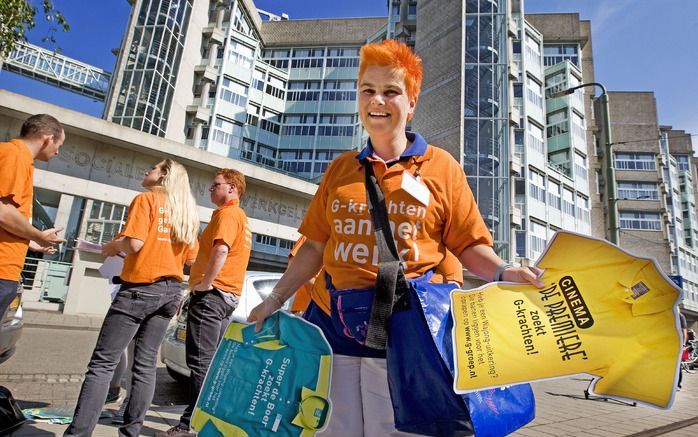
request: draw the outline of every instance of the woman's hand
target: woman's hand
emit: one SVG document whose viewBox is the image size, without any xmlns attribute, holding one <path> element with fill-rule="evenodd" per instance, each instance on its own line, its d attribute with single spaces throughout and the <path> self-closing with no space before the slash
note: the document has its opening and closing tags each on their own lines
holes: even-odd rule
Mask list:
<svg viewBox="0 0 698 437">
<path fill-rule="evenodd" d="M 255 332 L 259 332 L 265 320 L 282 307 L 281 301 L 270 294 L 265 300 L 254 308 L 253 308 L 248 317 L 247 322 L 255 322 Z"/>
<path fill-rule="evenodd" d="M 502 275 L 502 280 L 507 282 L 524 283 L 529 283 L 539 288 L 544 288 L 544 282 L 540 279 L 540 275 L 543 273 L 543 269 L 531 266 L 529 267 L 510 267 L 505 270 Z"/>
<path fill-rule="evenodd" d="M 110 256 L 116 256 L 120 251 L 120 249 L 119 244 L 120 240 L 116 241 L 112 241 L 104 244 L 103 243 L 101 252 L 103 256 L 109 257 Z"/>
</svg>

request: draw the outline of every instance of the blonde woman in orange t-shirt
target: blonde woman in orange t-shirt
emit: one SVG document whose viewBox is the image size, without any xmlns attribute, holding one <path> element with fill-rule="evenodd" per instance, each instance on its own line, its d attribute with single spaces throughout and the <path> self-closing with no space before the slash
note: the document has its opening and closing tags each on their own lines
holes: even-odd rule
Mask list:
<svg viewBox="0 0 698 437">
<path fill-rule="evenodd" d="M 509 265 L 499 258 L 493 249 L 492 237 L 479 212 L 461 165 L 444 150 L 430 145 L 416 132 L 405 131 L 407 123 L 412 117 L 418 100 L 422 76 L 421 60 L 404 43 L 388 40 L 365 45 L 361 50 L 358 80 L 358 112 L 363 126 L 369 134 L 369 141 L 360 152 L 350 151 L 335 159 L 325 173 L 299 229 L 307 239 L 270 295 L 250 313 L 249 320 L 257 323 L 257 328 L 297 290 L 323 267 L 328 275 L 328 281 L 316 281 L 312 293 L 312 300 L 303 317 L 321 328 L 333 350 L 331 402 L 333 406 L 329 424 L 323 434 L 334 437 L 349 436 L 398 436 L 407 434 L 396 430 L 389 392 L 385 349 L 367 347 L 361 340 L 369 319 L 357 320 L 356 313 L 345 312 L 343 316 L 353 316 L 351 326 L 347 326 L 347 317 L 340 316 L 342 309 L 337 296 L 369 295 L 376 286 L 379 258 L 366 196 L 365 166 L 371 168 L 385 198 L 386 209 L 397 251 L 408 281 L 424 280 L 433 283 L 447 281 L 437 268 L 450 252 L 472 273 L 488 281 L 497 280 L 541 284 L 534 270 Z"/>
<path fill-rule="evenodd" d="M 108 391 L 109 383 L 123 351 L 133 338 L 134 344 L 133 374 L 128 403 L 119 435 L 138 436 L 154 393 L 157 352 L 170 320 L 176 312 L 181 300 L 181 284 L 184 264 L 193 264 L 198 249 L 197 238 L 199 222 L 187 172 L 181 164 L 166 158 L 146 172 L 141 184 L 147 191 L 136 196 L 129 207 L 127 222 L 121 234 L 124 238 L 107 243 L 102 248 L 102 255 L 113 256 L 121 252 L 126 254 L 121 277 L 123 283 L 105 317 L 81 390 L 72 423 L 65 432 L 64 436 L 90 436 L 95 427 Z"/>
</svg>

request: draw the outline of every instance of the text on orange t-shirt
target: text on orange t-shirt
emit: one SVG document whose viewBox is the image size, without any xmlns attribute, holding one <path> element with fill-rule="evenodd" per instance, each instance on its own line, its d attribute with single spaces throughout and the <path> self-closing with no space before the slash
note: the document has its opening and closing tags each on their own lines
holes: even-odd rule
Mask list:
<svg viewBox="0 0 698 437">
<path fill-rule="evenodd" d="M 158 190 L 139 194 L 134 199 L 129 207 L 127 221 L 120 235 L 126 237 L 133 238 L 144 242 L 143 248 L 136 253 L 127 254 L 121 276 L 124 281 L 132 283 L 152 283 L 162 277 L 171 277 L 181 281 L 183 277 L 183 268 L 186 261 L 196 258 L 197 242 L 190 246 L 180 242 L 175 242 L 171 237 L 170 212 L 165 194 Z"/>
<path fill-rule="evenodd" d="M 411 155 L 389 166 L 382 160 L 367 155 L 384 195 L 390 223 L 400 256 L 406 265 L 405 273 L 408 278 L 414 278 L 436 268 L 444 259 L 449 250 L 457 257 L 467 248 L 479 244 L 492 245 L 492 238 L 480 214 L 462 168 L 446 151 L 426 144 L 417 134 L 414 143 L 423 142 L 423 153 Z M 326 242 L 322 262 L 336 289 L 367 288 L 375 286 L 379 260 L 373 232 L 372 219 L 366 203 L 365 172 L 356 152 L 352 151 L 344 154 L 330 164 L 298 231 L 309 239 Z M 426 205 L 403 188 L 403 173 L 407 173 L 428 189 L 429 197 Z M 316 281 L 312 298 L 320 307 L 329 313 L 329 298 L 324 281 Z M 445 282 L 437 268 L 433 282 Z"/>
</svg>

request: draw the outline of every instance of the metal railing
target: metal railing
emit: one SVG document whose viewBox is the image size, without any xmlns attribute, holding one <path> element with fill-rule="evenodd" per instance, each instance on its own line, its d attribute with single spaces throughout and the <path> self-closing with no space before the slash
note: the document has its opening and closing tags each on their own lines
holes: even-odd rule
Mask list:
<svg viewBox="0 0 698 437">
<path fill-rule="evenodd" d="M 105 100 L 108 92 L 111 78 L 111 73 L 96 67 L 78 61 L 68 57 L 25 42 L 18 42 L 2 64 L 3 69 L 25 76 L 101 101 Z"/>
<path fill-rule="evenodd" d="M 61 302 L 65 302 L 72 265 L 71 263 L 41 259 L 39 258 L 27 257 L 22 270 L 22 287 L 25 292 L 39 290 L 40 301 Z"/>
</svg>

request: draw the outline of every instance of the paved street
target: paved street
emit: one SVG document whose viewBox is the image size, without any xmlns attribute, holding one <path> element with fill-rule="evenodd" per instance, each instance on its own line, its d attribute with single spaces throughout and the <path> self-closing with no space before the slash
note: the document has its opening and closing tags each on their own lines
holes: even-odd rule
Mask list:
<svg viewBox="0 0 698 437">
<path fill-rule="evenodd" d="M 585 399 L 583 393 L 589 381 L 582 378 L 568 378 L 533 384 L 537 404 L 535 421 L 514 435 L 536 437 L 563 436 L 638 436 L 648 437 L 658 435 L 694 437 L 698 432 L 698 374 L 684 375 L 684 389 L 678 393 L 672 410 L 664 411 L 644 406 L 629 406 L 613 401 Z M 61 319 L 49 323 L 45 320 L 37 321 L 28 316 L 31 326 L 25 327 L 16 355 L 0 367 L 0 384 L 9 388 L 24 407 L 57 406 L 73 406 L 77 396 L 85 367 L 97 336 L 97 331 L 87 326 L 83 320 L 81 327 L 70 329 L 70 325 L 61 326 Z M 177 421 L 185 398 L 185 389 L 171 378 L 163 367 L 159 367 L 157 387 L 153 404 L 146 419 L 143 435 L 151 435 L 157 430 L 166 429 Z M 61 435 L 66 426 L 41 423 L 30 423 L 17 430 L 12 436 L 48 436 Z M 105 418 L 93 434 L 97 437 L 116 435 L 116 429 Z M 113 410 L 117 405 L 107 404 L 106 409 Z"/>
</svg>

